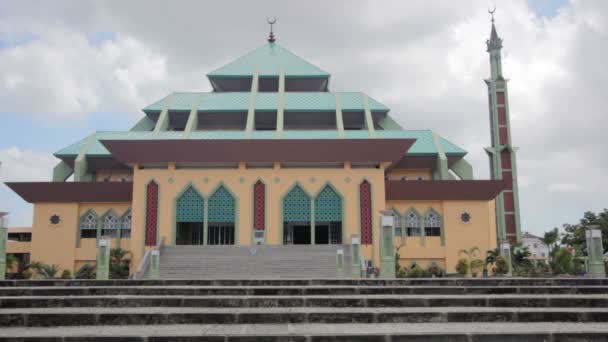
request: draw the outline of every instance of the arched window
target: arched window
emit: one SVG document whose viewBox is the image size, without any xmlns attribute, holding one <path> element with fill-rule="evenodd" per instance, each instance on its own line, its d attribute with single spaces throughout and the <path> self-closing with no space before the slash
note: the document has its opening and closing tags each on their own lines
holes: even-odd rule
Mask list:
<svg viewBox="0 0 608 342">
<path fill-rule="evenodd" d="M 394 218 L 394 235 L 397 236 L 402 236 L 402 219 L 400 214 L 394 209 L 390 209 L 390 213 Z"/>
<path fill-rule="evenodd" d="M 406 216 L 405 219 L 405 223 L 407 236 L 420 236 L 421 232 L 420 225 L 420 219 L 418 215 L 415 211 L 411 210 Z"/>
<path fill-rule="evenodd" d="M 426 214 L 424 223 L 425 231 L 425 235 L 428 236 L 441 236 L 441 224 L 439 216 L 437 213 L 431 210 Z"/>
<path fill-rule="evenodd" d="M 311 200 L 308 194 L 298 185 L 295 185 L 283 199 L 283 244 L 311 244 L 312 240 L 311 227 Z"/>
<path fill-rule="evenodd" d="M 214 194 L 209 197 L 208 204 L 208 224 L 207 243 L 210 245 L 231 245 L 235 244 L 235 237 L 236 233 L 235 229 L 236 201 L 232 195 L 224 186 L 220 186 Z"/>
<path fill-rule="evenodd" d="M 315 199 L 315 244 L 342 244 L 342 219 L 343 215 L 342 210 L 342 199 L 338 193 L 329 185 L 326 185 L 319 193 Z"/>
<path fill-rule="evenodd" d="M 118 219 L 116 215 L 111 211 L 104 216 L 102 224 L 102 230 L 101 235 L 104 236 L 111 237 L 113 238 L 118 236 Z"/>
<path fill-rule="evenodd" d="M 97 238 L 97 231 L 98 219 L 97 215 L 93 212 L 89 211 L 81 218 L 80 227 L 80 238 Z"/>
<path fill-rule="evenodd" d="M 131 210 L 128 211 L 128 212 L 123 215 L 120 228 L 121 230 L 121 235 L 120 233 L 121 238 L 130 238 L 131 234 L 131 225 L 132 217 Z"/>
</svg>

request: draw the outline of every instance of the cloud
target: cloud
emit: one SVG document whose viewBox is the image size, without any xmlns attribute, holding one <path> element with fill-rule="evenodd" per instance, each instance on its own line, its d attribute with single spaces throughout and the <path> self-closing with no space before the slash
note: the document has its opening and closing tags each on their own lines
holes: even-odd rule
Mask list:
<svg viewBox="0 0 608 342">
<path fill-rule="evenodd" d="M 368 1 L 359 3 L 312 0 L 305 2 L 262 1 L 258 2 L 172 2 L 156 1 L 100 2 L 95 1 L 39 3 L 11 2 L 0 15 L 0 40 L 18 42 L 0 49 L 0 113 L 17 112 L 24 116 L 39 117 L 44 114 L 56 120 L 71 120 L 91 116 L 100 111 L 132 112 L 134 116 L 123 119 L 133 122 L 142 106 L 153 102 L 172 91 L 209 89 L 204 74 L 264 43 L 268 28 L 264 19 L 270 15 L 278 17 L 276 32 L 279 43 L 332 74 L 331 90 L 363 91 L 391 107 L 391 113 L 406 129 L 431 128 L 468 150 L 477 177 L 489 177 L 487 158 L 482 148 L 490 143 L 486 86 L 483 81 L 489 74 L 489 59 L 484 46 L 490 30 L 487 0 L 406 2 L 402 1 Z M 509 85 L 513 143 L 519 147 L 518 160 L 524 228 L 541 229 L 561 224 L 558 220 L 577 220 L 583 205 L 594 208 L 608 200 L 604 170 L 608 169 L 608 143 L 603 137 L 608 99 L 603 90 L 608 82 L 608 66 L 605 59 L 608 36 L 608 2 L 599 0 L 561 2 L 562 8 L 551 7 L 551 17 L 541 16 L 524 0 L 497 2 L 496 25 L 504 41 L 503 66 Z M 578 207 L 568 205 L 577 200 Z"/>
<path fill-rule="evenodd" d="M 51 30 L 30 41 L 0 49 L 0 101 L 3 105 L 0 113 L 15 113 L 29 116 L 63 120 L 83 119 L 95 112 L 121 111 L 137 113 L 151 96 L 162 96 L 157 85 L 168 78 L 165 58 L 156 54 L 135 38 L 121 36 L 114 39 L 99 41 L 89 40 L 83 33 L 68 31 L 55 31 Z"/>
</svg>

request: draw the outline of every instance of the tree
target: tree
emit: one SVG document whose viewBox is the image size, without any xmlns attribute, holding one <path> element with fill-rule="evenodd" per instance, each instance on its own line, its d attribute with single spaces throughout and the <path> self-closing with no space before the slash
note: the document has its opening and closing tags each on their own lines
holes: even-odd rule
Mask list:
<svg viewBox="0 0 608 342">
<path fill-rule="evenodd" d="M 559 239 L 559 231 L 557 227 L 554 229 L 544 233 L 542 240 L 548 245 L 549 249 L 549 254 L 551 255 L 553 250 Z"/>
<path fill-rule="evenodd" d="M 129 251 L 119 248 L 113 248 L 110 252 L 110 279 L 127 279 L 129 276 L 129 271 L 131 260 L 131 254 Z"/>
<path fill-rule="evenodd" d="M 467 271 L 470 270 L 473 277 L 476 277 L 478 272 L 483 268 L 484 264 L 483 260 L 477 258 L 480 252 L 479 247 L 472 247 L 468 249 L 463 249 L 459 251 L 459 255 L 465 255 L 466 257 L 459 260 L 459 264 L 462 259 L 467 263 L 466 267 Z"/>
<path fill-rule="evenodd" d="M 562 244 L 573 247 L 577 251 L 577 255 L 586 255 L 586 243 L 585 232 L 588 227 L 596 225 L 602 231 L 602 235 L 604 250 L 604 254 L 608 249 L 608 209 L 605 209 L 597 214 L 589 211 L 584 213 L 583 218 L 581 218 L 578 224 L 564 224 L 563 228 L 565 232 L 561 240 Z"/>
</svg>

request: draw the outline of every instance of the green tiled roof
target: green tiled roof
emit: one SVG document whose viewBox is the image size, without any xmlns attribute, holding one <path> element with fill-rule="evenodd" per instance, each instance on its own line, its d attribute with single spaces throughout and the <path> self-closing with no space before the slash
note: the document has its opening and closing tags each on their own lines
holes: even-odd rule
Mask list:
<svg viewBox="0 0 608 342">
<path fill-rule="evenodd" d="M 169 110 L 174 111 L 190 111 L 194 101 L 200 98 L 198 111 L 248 111 L 250 92 L 210 92 L 206 93 L 186 92 L 179 92 L 170 95 L 144 108 L 144 112 L 148 113 L 161 111 L 169 100 Z M 284 96 L 284 109 L 296 111 L 335 111 L 336 105 L 336 95 L 340 95 L 342 111 L 364 111 L 363 99 L 366 95 L 361 92 L 346 92 L 342 93 L 320 92 L 286 92 Z M 277 110 L 278 102 L 278 93 L 257 93 L 255 104 L 256 110 Z M 389 111 L 389 107 L 368 96 L 368 103 L 371 111 Z"/>
<path fill-rule="evenodd" d="M 279 76 L 280 72 L 280 66 L 284 68 L 286 76 L 307 77 L 330 77 L 328 73 L 294 54 L 276 43 L 269 43 L 254 50 L 226 65 L 208 74 L 209 78 L 218 77 L 227 77 L 252 76 L 256 70 L 260 76 Z"/>
<path fill-rule="evenodd" d="M 188 139 L 340 139 L 339 132 L 335 130 L 289 130 L 283 132 L 280 138 L 275 131 L 255 131 L 249 138 L 244 131 L 192 131 Z M 157 140 L 184 139 L 184 132 L 174 131 L 161 131 L 158 135 L 149 131 L 127 131 L 125 132 L 97 132 L 94 139 L 88 149 L 87 156 L 95 157 L 110 156 L 109 151 L 101 144 L 100 140 Z M 433 132 L 429 130 L 378 130 L 375 134 L 375 138 L 384 139 L 407 138 L 417 139 L 415 143 L 408 151 L 408 155 L 432 155 L 437 153 L 433 139 Z M 55 153 L 59 157 L 75 157 L 86 142 L 85 138 Z M 440 138 L 446 155 L 463 155 L 467 152 L 444 138 Z M 344 132 L 344 139 L 372 139 L 367 130 L 353 131 L 348 130 Z"/>
</svg>

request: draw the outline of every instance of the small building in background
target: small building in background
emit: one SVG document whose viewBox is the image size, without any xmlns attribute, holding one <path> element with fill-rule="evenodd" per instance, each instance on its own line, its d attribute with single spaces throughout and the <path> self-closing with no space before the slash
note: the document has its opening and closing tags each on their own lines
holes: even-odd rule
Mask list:
<svg viewBox="0 0 608 342">
<path fill-rule="evenodd" d="M 527 247 L 531 255 L 530 259 L 535 260 L 545 260 L 545 261 L 549 259 L 549 247 L 544 241 L 541 237 L 536 236 L 525 231 L 522 236 L 522 245 L 525 249 Z"/>
</svg>

